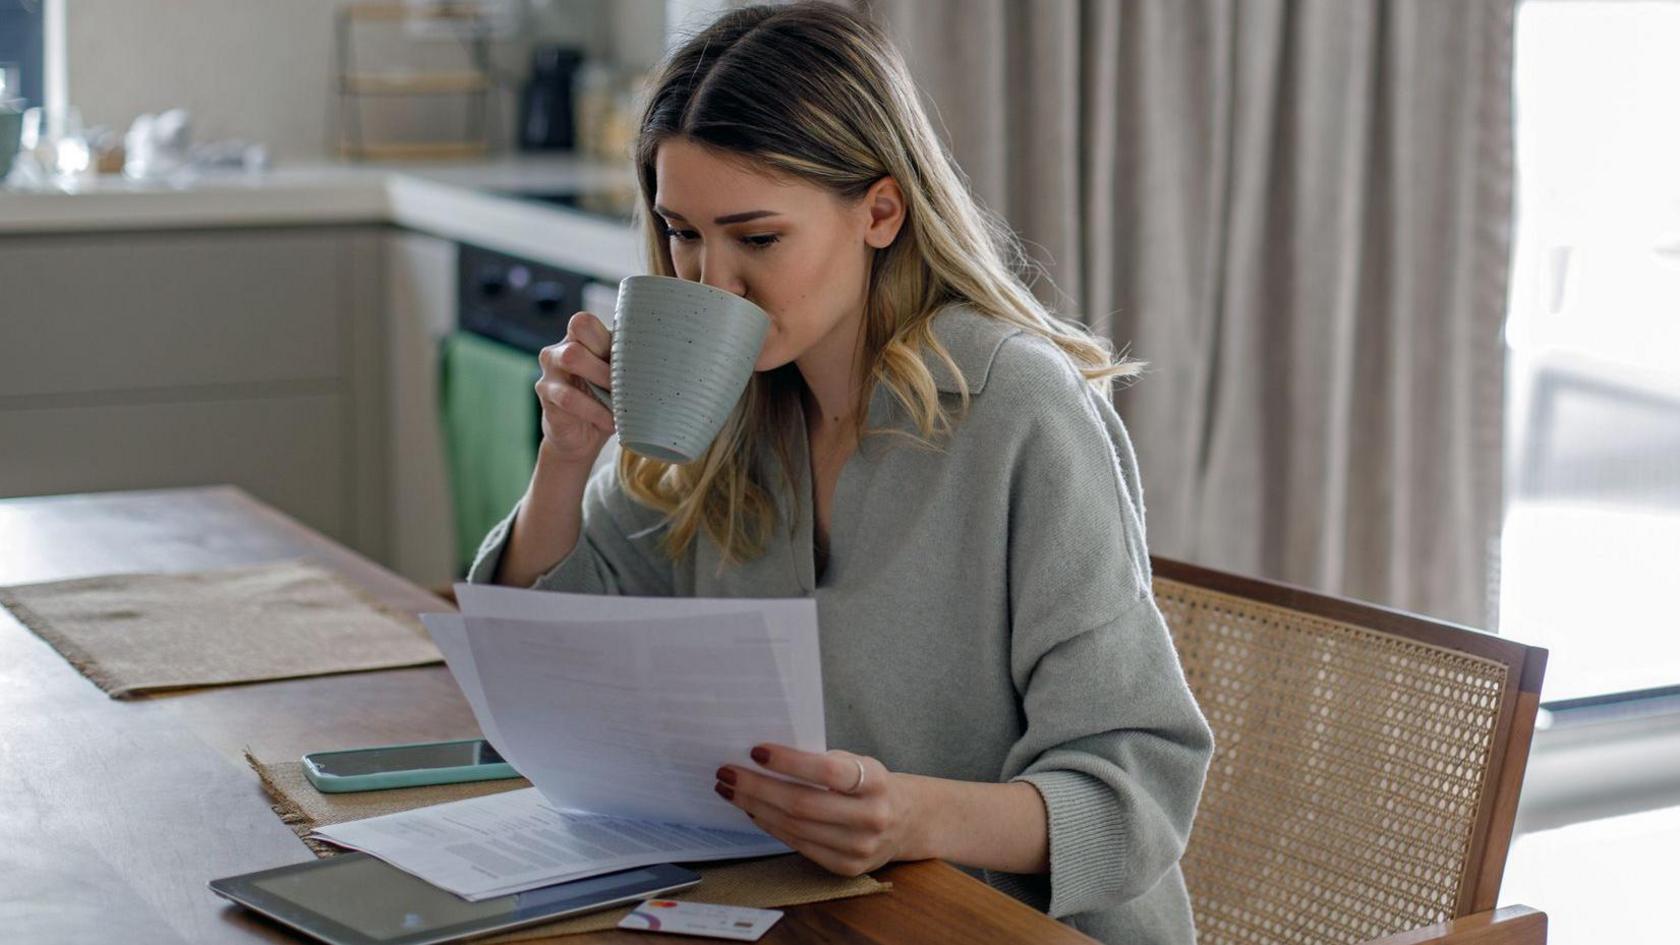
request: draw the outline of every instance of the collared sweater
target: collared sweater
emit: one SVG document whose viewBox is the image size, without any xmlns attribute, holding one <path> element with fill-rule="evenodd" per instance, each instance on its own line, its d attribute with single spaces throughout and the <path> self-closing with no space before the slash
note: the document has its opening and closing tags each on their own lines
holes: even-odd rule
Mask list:
<svg viewBox="0 0 1680 945">
<path fill-rule="evenodd" d="M 954 360 L 971 395 L 962 411 L 956 376 L 930 350 L 922 353 L 944 403 L 958 415 L 952 434 L 931 451 L 892 435 L 866 436 L 843 467 L 833 493 L 827 565 L 818 579 L 813 543 L 811 477 L 802 409 L 793 441 L 794 489 L 774 488 L 779 520 L 764 555 L 720 569 L 721 551 L 702 531 L 681 559 L 671 560 L 659 545 L 664 516 L 632 500 L 617 482 L 614 462 L 599 464 L 585 490 L 578 546 L 531 586 L 540 589 L 615 595 L 768 598 L 814 596 L 817 605 L 828 746 L 878 758 L 891 771 L 978 782 L 1030 781 L 1042 796 L 1048 816 L 1049 873 L 1017 874 L 952 864 L 1105 943 L 1193 943 L 1194 921 L 1180 865 L 1213 749 L 1212 733 L 1190 691 L 1151 588 L 1141 491 L 1132 445 L 1117 413 L 1050 340 L 957 303 L 937 311 L 930 327 Z M 496 573 L 514 511 L 486 535 L 466 579 L 485 584 Z M 914 424 L 885 386 L 876 385 L 866 425 L 914 431 Z"/>
</svg>

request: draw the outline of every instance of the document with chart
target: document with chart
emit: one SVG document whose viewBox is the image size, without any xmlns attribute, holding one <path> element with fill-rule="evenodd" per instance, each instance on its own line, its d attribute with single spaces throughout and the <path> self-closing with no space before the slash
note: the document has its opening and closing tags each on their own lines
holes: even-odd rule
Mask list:
<svg viewBox="0 0 1680 945">
<path fill-rule="evenodd" d="M 650 863 L 703 861 L 789 852 L 786 847 L 712 790 L 717 768 L 726 762 L 761 771 L 748 756 L 752 745 L 771 741 L 818 753 L 826 749 L 816 612 L 814 600 L 647 598 L 572 594 L 457 584 L 461 614 L 421 614 L 488 740 L 534 787 L 319 828 L 314 835 L 373 855 L 467 899 L 478 900 Z"/>
</svg>

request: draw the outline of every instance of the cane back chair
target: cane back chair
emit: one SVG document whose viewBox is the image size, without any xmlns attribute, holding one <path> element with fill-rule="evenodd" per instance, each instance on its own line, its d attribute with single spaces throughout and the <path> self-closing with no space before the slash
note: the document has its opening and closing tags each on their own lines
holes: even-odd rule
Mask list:
<svg viewBox="0 0 1680 945">
<path fill-rule="evenodd" d="M 1544 943 L 1545 914 L 1523 906 L 1495 909 L 1532 735 L 1547 651 L 1424 617 L 1155 557 L 1154 593 L 1171 631 L 1188 682 L 1215 734 L 1215 750 L 1182 867 L 1192 898 L 1200 945 L 1313 945 L 1451 943 Z"/>
</svg>

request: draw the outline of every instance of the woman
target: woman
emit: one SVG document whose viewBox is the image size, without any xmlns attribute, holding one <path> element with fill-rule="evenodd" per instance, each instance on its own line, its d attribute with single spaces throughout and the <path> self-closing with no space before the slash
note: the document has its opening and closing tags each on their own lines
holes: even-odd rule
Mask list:
<svg viewBox="0 0 1680 945">
<path fill-rule="evenodd" d="M 871 23 L 822 2 L 730 11 L 668 58 L 643 114 L 635 157 L 652 271 L 710 284 L 755 301 L 773 322 L 749 385 L 713 446 L 695 463 L 674 466 L 623 452 L 590 475 L 614 421 L 582 384 L 610 385 L 608 332 L 590 312 L 573 316 L 564 341 L 541 352 L 541 455 L 524 499 L 486 538 L 467 579 L 572 592 L 720 597 L 816 597 L 830 752 L 816 755 L 769 743 L 753 751 L 756 763 L 809 785 L 726 764 L 714 788 L 780 840 L 832 871 L 853 876 L 895 860 L 941 857 L 1103 941 L 1193 942 L 1190 906 L 1179 866 L 1211 753 L 1212 736 L 1187 687 L 1151 590 L 1137 473 L 1129 440 L 1107 397 L 1110 378 L 1135 372 L 1103 342 L 1047 313 L 1014 272 L 1022 258 L 1007 229 L 981 211 L 936 138 L 900 55 Z"/>
</svg>

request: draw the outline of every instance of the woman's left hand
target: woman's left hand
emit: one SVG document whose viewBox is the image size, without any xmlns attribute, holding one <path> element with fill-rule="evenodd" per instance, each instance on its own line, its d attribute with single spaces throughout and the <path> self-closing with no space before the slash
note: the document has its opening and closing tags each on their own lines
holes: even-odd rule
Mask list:
<svg viewBox="0 0 1680 945">
<path fill-rule="evenodd" d="M 920 820 L 912 778 L 892 773 L 877 759 L 837 750 L 813 754 L 775 743 L 754 747 L 753 760 L 765 768 L 812 784 L 791 783 L 733 765 L 726 765 L 717 771 L 717 792 L 750 815 L 762 829 L 835 874 L 858 876 L 895 860 L 924 858 L 916 831 Z M 847 793 L 858 781 L 860 763 L 864 769 L 863 782 L 855 793 Z"/>
</svg>

